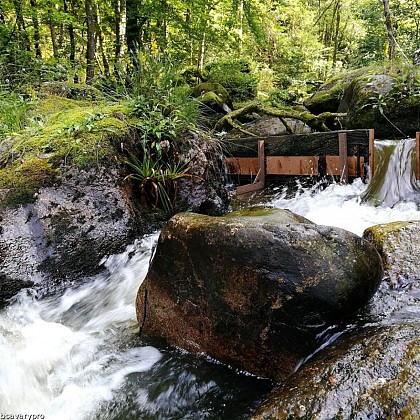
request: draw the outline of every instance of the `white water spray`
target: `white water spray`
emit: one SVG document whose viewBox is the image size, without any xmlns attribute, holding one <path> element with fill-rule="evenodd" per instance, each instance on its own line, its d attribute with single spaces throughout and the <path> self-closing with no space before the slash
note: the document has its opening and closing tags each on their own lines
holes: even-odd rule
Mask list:
<svg viewBox="0 0 420 420">
<path fill-rule="evenodd" d="M 346 185 L 332 184 L 323 190 L 314 189 L 299 189 L 293 198 L 286 198 L 286 191 L 271 202 L 273 206 L 280 208 L 286 208 L 318 224 L 340 227 L 353 232 L 361 236 L 366 228 L 375 225 L 395 221 L 420 220 L 420 210 L 417 204 L 420 200 L 420 193 L 414 178 L 414 171 L 411 165 L 414 140 L 396 142 L 386 141 L 375 142 L 379 153 L 376 154 L 377 169 L 371 183 L 367 186 L 361 179 L 357 179 L 351 184 Z M 388 153 L 383 153 L 383 149 L 388 149 Z"/>
<path fill-rule="evenodd" d="M 103 261 L 108 274 L 98 276 L 90 282 L 66 291 L 61 297 L 54 296 L 39 299 L 25 292 L 18 296 L 17 301 L 0 313 L 0 413 L 4 415 L 41 415 L 48 419 L 95 419 L 99 405 L 113 399 L 113 393 L 120 388 L 129 373 L 147 371 L 161 358 L 160 352 L 152 347 L 142 347 L 126 348 L 127 338 L 132 336 L 135 323 L 135 295 L 139 285 L 146 274 L 153 244 L 158 238 L 154 235 L 128 248 L 123 254 L 113 256 Z"/>
</svg>

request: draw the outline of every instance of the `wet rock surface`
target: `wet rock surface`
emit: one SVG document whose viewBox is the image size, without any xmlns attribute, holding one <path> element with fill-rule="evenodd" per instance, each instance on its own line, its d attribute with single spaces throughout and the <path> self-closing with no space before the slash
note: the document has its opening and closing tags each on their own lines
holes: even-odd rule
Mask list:
<svg viewBox="0 0 420 420">
<path fill-rule="evenodd" d="M 150 208 L 141 208 L 140 195 L 136 193 L 136 185 L 124 180 L 123 168 L 115 159 L 103 165 L 84 170 L 71 166 L 61 167 L 61 181 L 59 185 L 41 188 L 29 204 L 12 207 L 2 206 L 0 212 L 0 302 L 8 299 L 21 289 L 36 284 L 77 280 L 82 277 L 93 275 L 102 269 L 100 263 L 104 256 L 120 252 L 137 237 L 161 227 L 165 215 Z M 205 138 L 191 131 L 180 139 L 183 156 L 190 166 L 189 176 L 178 180 L 176 208 L 182 211 L 190 210 L 208 214 L 222 214 L 228 210 L 230 198 L 223 185 L 222 168 L 217 153 L 217 144 L 214 140 Z"/>
<path fill-rule="evenodd" d="M 418 246 L 420 233 L 420 221 L 395 222 L 374 226 L 366 230 L 363 236 L 375 245 L 381 255 L 385 270 L 385 277 L 369 304 L 358 314 L 357 323 L 347 326 L 347 331 L 335 342 L 321 351 L 276 389 L 256 413 L 255 420 L 293 418 L 327 419 L 334 418 L 387 419 L 403 418 L 416 419 L 420 417 L 420 287 L 419 277 L 420 251 Z"/>
<path fill-rule="evenodd" d="M 255 415 L 253 420 L 272 419 L 292 419 L 296 418 L 315 419 L 349 418 L 366 419 L 394 419 L 401 418 L 414 419 L 420 417 L 420 344 L 419 323 L 414 324 L 369 328 L 354 336 L 340 339 L 321 353 L 290 378 L 275 389 L 266 403 L 262 405 Z"/>
<path fill-rule="evenodd" d="M 195 353 L 203 352 L 224 362 L 260 375 L 280 380 L 290 374 L 299 359 L 313 350 L 315 336 L 321 327 L 345 317 L 365 304 L 375 291 L 382 277 L 381 259 L 373 246 L 359 237 L 341 229 L 316 225 L 286 210 L 256 208 L 241 212 L 235 212 L 223 217 L 210 217 L 194 214 L 179 214 L 172 218 L 161 232 L 155 255 L 145 281 L 139 291 L 137 302 L 138 318 L 144 332 L 166 339 L 170 344 L 184 348 Z"/>
<path fill-rule="evenodd" d="M 372 226 L 365 231 L 363 237 L 374 244 L 381 256 L 384 264 L 385 272 L 391 284 L 397 287 L 408 287 L 416 283 L 420 283 L 420 221 L 411 221 L 409 222 L 395 222 Z"/>
<path fill-rule="evenodd" d="M 397 323 L 411 322 L 419 319 L 420 315 L 420 222 L 415 220 L 408 222 L 395 222 L 373 226 L 367 229 L 363 236 L 375 245 L 382 258 L 385 271 L 385 277 L 378 290 L 367 308 L 370 317 L 377 319 L 384 323 Z"/>
<path fill-rule="evenodd" d="M 14 292 L 33 283 L 38 283 L 48 280 L 76 280 L 80 277 L 93 274 L 101 269 L 99 263 L 104 256 L 121 251 L 130 242 L 141 229 L 135 222 L 134 214 L 128 198 L 118 183 L 119 175 L 113 171 L 100 172 L 71 170 L 64 173 L 62 182 L 60 186 L 40 189 L 34 203 L 14 208 L 3 208 L 2 215 L 0 241 L 0 274 L 1 290 L 10 289 L 12 284 Z M 2 298 L 7 299 L 12 293 L 2 293 Z"/>
<path fill-rule="evenodd" d="M 229 194 L 224 185 L 224 158 L 219 144 L 213 139 L 199 134 L 195 132 L 190 131 L 181 138 L 183 145 L 182 160 L 188 162 L 189 169 L 188 176 L 178 179 L 178 190 L 176 204 L 178 211 L 190 211 L 210 215 L 220 215 L 224 214 L 229 210 L 230 200 Z"/>
</svg>

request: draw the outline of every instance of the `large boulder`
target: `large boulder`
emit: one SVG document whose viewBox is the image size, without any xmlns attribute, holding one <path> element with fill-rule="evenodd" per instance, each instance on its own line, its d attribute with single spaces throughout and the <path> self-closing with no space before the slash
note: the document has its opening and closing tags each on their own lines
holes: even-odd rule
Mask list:
<svg viewBox="0 0 420 420">
<path fill-rule="evenodd" d="M 363 237 L 374 244 L 382 258 L 385 271 L 385 277 L 373 299 L 369 302 L 368 311 L 373 319 L 386 319 L 390 322 L 412 322 L 418 320 L 420 315 L 420 221 L 402 221 L 373 226 L 365 230 Z"/>
<path fill-rule="evenodd" d="M 74 168 L 63 171 L 61 184 L 56 186 L 41 188 L 32 203 L 15 207 L 5 207 L 1 210 L 0 257 L 0 300 L 6 299 L 22 288 L 34 283 L 41 283 L 45 280 L 52 281 L 75 280 L 81 277 L 93 274 L 100 269 L 99 263 L 104 256 L 121 251 L 128 243 L 132 242 L 139 231 L 144 231 L 137 222 L 128 196 L 119 184 L 120 176 L 114 170 L 100 171 L 82 171 Z"/>
<path fill-rule="evenodd" d="M 195 353 L 205 353 L 224 362 L 260 375 L 276 379 L 283 379 L 291 373 L 298 360 L 313 350 L 315 336 L 319 329 L 346 317 L 366 303 L 375 291 L 382 277 L 382 267 L 379 255 L 371 244 L 351 233 L 341 229 L 316 225 L 286 210 L 256 208 L 219 217 L 212 217 L 195 214 L 179 214 L 172 218 L 162 230 L 153 260 L 146 278 L 139 291 L 137 301 L 138 318 L 142 331 L 166 339 L 170 344 L 184 348 Z"/>
<path fill-rule="evenodd" d="M 311 97 L 304 101 L 305 106 L 312 114 L 319 114 L 325 112 L 337 112 L 344 94 L 347 89 L 354 79 L 365 73 L 367 70 L 363 68 L 348 72 L 340 73 L 327 80 Z"/>
<path fill-rule="evenodd" d="M 221 215 L 226 213 L 230 207 L 230 197 L 227 190 L 224 185 L 225 175 L 224 157 L 221 150 L 219 142 L 213 138 L 193 131 L 190 131 L 179 137 L 176 144 L 181 151 L 181 160 L 188 163 L 189 169 L 188 176 L 180 178 L 177 182 L 177 191 L 175 207 L 179 211 L 188 211 L 210 215 Z"/>
<path fill-rule="evenodd" d="M 346 90 L 341 101 L 339 108 L 339 112 L 346 112 L 347 116 L 345 123 L 347 129 L 370 128 L 375 129 L 375 135 L 379 138 L 386 138 L 401 137 L 402 132 L 398 131 L 398 126 L 401 126 L 400 121 L 392 117 L 389 111 L 393 99 L 390 94 L 393 90 L 397 82 L 396 78 L 387 74 L 365 74 L 353 80 L 353 81 Z"/>
<path fill-rule="evenodd" d="M 336 342 L 321 353 L 286 381 L 275 389 L 264 404 L 259 408 L 253 419 L 257 420 L 268 419 L 339 419 L 394 419 L 398 418 L 413 419 L 420 418 L 420 365 L 419 361 L 420 345 L 419 323 L 402 326 L 397 325 L 391 326 L 370 328 L 358 334 Z"/>
<path fill-rule="evenodd" d="M 416 75 L 414 71 L 410 75 L 405 72 L 397 72 L 392 68 L 377 68 L 373 67 L 359 69 L 339 74 L 326 81 L 317 92 L 303 103 L 313 113 L 330 112 L 347 113 L 347 117 L 340 121 L 345 129 L 374 128 L 376 138 L 400 138 L 410 136 L 414 136 L 420 125 L 420 102 L 416 82 Z"/>
</svg>

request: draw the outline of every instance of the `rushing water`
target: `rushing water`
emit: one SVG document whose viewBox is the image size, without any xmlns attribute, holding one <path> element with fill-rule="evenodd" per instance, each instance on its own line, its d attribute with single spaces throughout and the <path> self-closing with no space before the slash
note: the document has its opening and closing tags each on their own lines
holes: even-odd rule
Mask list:
<svg viewBox="0 0 420 420">
<path fill-rule="evenodd" d="M 194 357 L 175 349 L 170 349 L 137 335 L 134 304 L 136 292 L 146 273 L 157 235 L 152 235 L 130 246 L 123 254 L 112 256 L 104 260 L 104 274 L 87 279 L 83 283 L 45 293 L 41 290 L 28 290 L 21 292 L 14 302 L 0 311 L 0 416 L 33 415 L 48 419 L 235 419 L 248 418 L 253 409 L 272 387 L 272 383 L 234 370 L 204 358 Z M 398 220 L 420 220 L 420 212 L 414 198 L 418 185 L 413 181 L 411 165 L 408 171 L 395 172 L 395 153 L 381 153 L 388 157 L 391 166 L 386 170 L 378 169 L 378 178 L 392 172 L 392 180 L 384 182 L 373 191 L 372 182 L 369 191 L 360 179 L 347 186 L 333 184 L 323 189 L 314 188 L 304 189 L 297 187 L 293 198 L 281 192 L 270 204 L 289 209 L 319 224 L 339 226 L 361 235 L 365 228 L 374 224 Z M 403 153 L 399 152 L 398 163 L 407 168 L 411 161 L 411 145 Z M 378 197 L 386 197 L 386 190 L 392 198 L 392 205 L 378 204 Z M 339 333 L 332 331 L 322 338 L 324 346 Z M 401 185 L 409 186 L 403 193 Z M 373 196 L 373 204 L 368 200 Z"/>
<path fill-rule="evenodd" d="M 202 358 L 195 358 L 179 351 L 157 348 L 145 338 L 138 338 L 134 304 L 137 290 L 146 273 L 153 246 L 158 238 L 155 234 L 129 247 L 123 254 L 111 256 L 103 262 L 107 272 L 76 286 L 41 297 L 34 291 L 23 291 L 14 303 L 0 311 L 0 415 L 39 415 L 49 419 L 126 419 L 187 418 L 192 419 L 215 418 L 242 418 L 272 387 L 271 382 L 246 375 Z"/>
<path fill-rule="evenodd" d="M 353 232 L 361 236 L 366 228 L 374 225 L 393 221 L 420 220 L 420 210 L 418 204 L 420 200 L 419 183 L 414 178 L 413 158 L 414 140 L 392 141 L 388 140 L 375 142 L 375 170 L 374 177 L 368 185 L 364 184 L 361 179 L 356 179 L 352 184 L 344 185 L 333 183 L 326 188 L 321 184 L 308 189 L 300 188 L 298 182 L 295 194 L 291 197 L 287 190 L 282 191 L 272 200 L 271 204 L 279 208 L 286 208 L 309 219 L 318 224 L 340 227 Z"/>
</svg>

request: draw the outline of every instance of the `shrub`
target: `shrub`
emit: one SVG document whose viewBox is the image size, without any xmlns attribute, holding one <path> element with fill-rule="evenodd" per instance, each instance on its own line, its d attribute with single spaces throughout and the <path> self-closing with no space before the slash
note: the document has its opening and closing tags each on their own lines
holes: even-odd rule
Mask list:
<svg viewBox="0 0 420 420">
<path fill-rule="evenodd" d="M 232 98 L 239 101 L 252 98 L 256 95 L 258 82 L 258 78 L 252 70 L 251 63 L 244 59 L 220 59 L 205 66 L 203 73 L 203 78 L 206 81 L 220 84 L 226 88 Z"/>
</svg>

